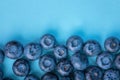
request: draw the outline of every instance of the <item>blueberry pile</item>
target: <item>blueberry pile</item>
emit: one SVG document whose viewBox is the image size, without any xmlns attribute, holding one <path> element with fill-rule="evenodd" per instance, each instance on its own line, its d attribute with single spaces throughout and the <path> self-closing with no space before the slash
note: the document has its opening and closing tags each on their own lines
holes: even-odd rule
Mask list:
<svg viewBox="0 0 120 80">
<path fill-rule="evenodd" d="M 54 36 L 50 34 L 46 34 L 42 36 L 39 42 L 32 42 L 24 46 L 19 42 L 17 41 L 11 41 L 7 43 L 4 47 L 4 50 L 1 49 L 0 52 L 0 63 L 1 65 L 4 61 L 5 56 L 11 59 L 15 60 L 12 66 L 12 70 L 16 76 L 23 77 L 24 77 L 24 80 L 120 80 L 120 40 L 116 37 L 110 37 L 105 40 L 104 45 L 104 50 L 101 46 L 98 41 L 94 40 L 89 40 L 85 42 L 83 40 L 80 36 L 74 35 L 68 38 L 65 45 L 58 44 L 58 43 Z M 39 59 L 38 65 L 40 68 L 44 73 L 41 77 L 36 76 L 36 75 L 31 73 L 31 68 L 29 62 L 32 61 L 38 60 Z M 0 72 L 0 80 L 13 80 L 12 78 L 8 77 L 4 77 L 3 69 L 1 67 Z M 90 64 L 90 62 L 89 58 L 92 58 L 90 57 L 95 57 L 95 64 Z"/>
</svg>

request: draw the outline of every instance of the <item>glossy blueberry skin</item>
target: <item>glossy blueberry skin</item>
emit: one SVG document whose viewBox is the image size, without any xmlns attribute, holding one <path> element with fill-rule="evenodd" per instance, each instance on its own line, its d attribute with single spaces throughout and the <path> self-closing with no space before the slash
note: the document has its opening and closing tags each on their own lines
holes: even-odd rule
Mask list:
<svg viewBox="0 0 120 80">
<path fill-rule="evenodd" d="M 97 41 L 93 40 L 91 40 L 87 41 L 84 45 L 83 50 L 86 55 L 90 56 L 94 56 L 99 54 L 99 52 L 100 54 L 102 50 L 100 45 Z"/>
<path fill-rule="evenodd" d="M 35 76 L 36 75 L 30 74 L 26 76 L 24 80 L 40 80 Z"/>
<path fill-rule="evenodd" d="M 56 63 L 53 56 L 48 54 L 44 54 L 46 55 L 41 56 L 39 60 L 39 66 L 41 69 L 42 70 L 46 72 L 50 72 L 54 70 L 56 66 Z"/>
<path fill-rule="evenodd" d="M 85 73 L 86 78 L 85 76 L 86 80 L 102 80 L 103 74 L 102 70 L 98 67 L 96 66 L 91 66 L 89 67 L 88 67 Z"/>
<path fill-rule="evenodd" d="M 118 54 L 115 58 L 114 65 L 115 63 L 116 68 L 120 70 L 120 54 Z"/>
<path fill-rule="evenodd" d="M 66 60 L 63 60 L 59 62 L 57 66 L 57 70 L 60 75 L 63 76 L 68 76 L 72 71 L 73 70 L 73 66 L 71 65 L 70 61 Z"/>
<path fill-rule="evenodd" d="M 22 77 L 26 76 L 30 71 L 30 67 L 28 61 L 24 59 L 19 59 L 15 61 L 12 68 L 15 75 Z"/>
<path fill-rule="evenodd" d="M 51 34 L 47 34 L 43 35 L 40 41 L 41 46 L 45 49 L 50 49 L 54 48 L 55 44 L 56 44 L 56 40 L 54 36 Z"/>
<path fill-rule="evenodd" d="M 87 56 L 83 54 L 81 54 L 77 52 L 78 53 L 76 53 L 71 56 L 71 64 L 73 65 L 74 69 L 78 70 L 82 70 L 86 69 L 86 68 L 89 64 Z"/>
<path fill-rule="evenodd" d="M 0 70 L 0 80 L 2 80 L 3 76 L 3 72 L 1 68 Z"/>
<path fill-rule="evenodd" d="M 30 43 L 29 44 L 25 46 L 24 51 L 24 55 L 25 55 L 27 59 L 31 60 L 35 60 L 39 58 L 41 56 L 42 52 L 42 48 L 41 48 L 40 44 L 36 43 L 32 43 L 34 42 Z"/>
<path fill-rule="evenodd" d="M 5 56 L 3 51 L 0 49 L 0 63 L 3 63 L 4 59 Z"/>
<path fill-rule="evenodd" d="M 58 76 L 56 74 L 52 73 L 49 72 L 49 73 L 44 74 L 41 78 L 41 80 L 59 80 Z"/>
<path fill-rule="evenodd" d="M 2 79 L 4 80 L 14 80 L 11 78 L 7 78 L 9 77 Z"/>
<path fill-rule="evenodd" d="M 60 46 L 56 46 L 54 50 L 54 55 L 56 58 L 57 59 L 63 59 L 67 57 L 68 53 L 68 51 L 66 47 L 62 45 Z"/>
<path fill-rule="evenodd" d="M 85 76 L 83 71 L 80 71 L 78 70 L 74 72 L 74 80 L 85 80 Z"/>
<path fill-rule="evenodd" d="M 112 69 L 108 69 L 110 70 L 105 71 L 103 78 L 103 80 L 120 80 L 120 74 L 119 70 Z"/>
<path fill-rule="evenodd" d="M 4 48 L 5 55 L 9 58 L 13 59 L 17 59 L 21 57 L 23 53 L 23 47 L 21 43 L 17 41 L 12 41 L 8 42 L 5 46 L 5 50 Z"/>
<path fill-rule="evenodd" d="M 104 45 L 105 49 L 110 52 L 115 53 L 119 51 L 120 49 L 120 40 L 116 37 L 109 37 L 105 40 Z"/>
<path fill-rule="evenodd" d="M 108 69 L 112 67 L 113 61 L 113 56 L 108 52 L 103 52 L 103 53 L 97 56 L 96 62 L 99 67 L 103 69 Z"/>
<path fill-rule="evenodd" d="M 83 46 L 83 41 L 81 37 L 76 35 L 72 35 L 74 36 L 69 37 L 66 43 L 68 49 L 73 52 L 77 52 L 81 50 Z"/>
</svg>

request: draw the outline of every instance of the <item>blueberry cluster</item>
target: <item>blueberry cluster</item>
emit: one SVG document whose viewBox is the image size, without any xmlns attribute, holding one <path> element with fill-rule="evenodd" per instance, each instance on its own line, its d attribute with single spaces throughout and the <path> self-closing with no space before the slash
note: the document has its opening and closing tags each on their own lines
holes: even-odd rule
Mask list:
<svg viewBox="0 0 120 80">
<path fill-rule="evenodd" d="M 89 40 L 85 42 L 83 40 L 80 36 L 74 35 L 68 38 L 65 45 L 58 44 L 57 41 L 53 35 L 49 34 L 46 34 L 42 36 L 39 42 L 40 43 L 34 42 L 32 42 L 23 47 L 23 46 L 20 42 L 16 41 L 11 41 L 6 44 L 4 48 L 4 50 L 0 50 L 0 63 L 1 65 L 4 61 L 4 58 L 5 56 L 11 59 L 16 60 L 13 64 L 12 69 L 15 75 L 22 77 L 25 77 L 24 80 L 120 80 L 120 51 L 119 53 L 120 47 L 120 40 L 116 37 L 110 37 L 106 39 L 104 43 L 104 48 L 106 49 L 102 49 L 102 48 L 98 41 L 94 40 Z M 29 62 L 37 60 L 38 58 L 39 60 L 38 65 L 43 72 L 46 72 L 39 78 L 34 74 L 31 73 L 31 70 Z M 0 80 L 14 80 L 10 78 L 5 78 L 2 69 L 0 69 Z M 90 64 L 90 59 L 88 59 L 92 57 L 96 57 L 95 60 L 96 63 L 94 64 Z M 71 54 L 72 52 L 72 56 Z"/>
</svg>

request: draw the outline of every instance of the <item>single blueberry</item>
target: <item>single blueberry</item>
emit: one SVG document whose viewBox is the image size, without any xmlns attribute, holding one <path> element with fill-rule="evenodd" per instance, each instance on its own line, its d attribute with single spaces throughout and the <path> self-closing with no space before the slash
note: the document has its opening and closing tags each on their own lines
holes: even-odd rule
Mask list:
<svg viewBox="0 0 120 80">
<path fill-rule="evenodd" d="M 85 80 L 85 76 L 83 71 L 80 71 L 78 70 L 74 72 L 74 80 Z"/>
<path fill-rule="evenodd" d="M 21 43 L 17 41 L 12 41 L 8 42 L 5 46 L 5 50 L 4 48 L 5 55 L 9 58 L 13 59 L 17 59 L 21 57 L 23 53 L 23 47 Z"/>
<path fill-rule="evenodd" d="M 58 59 L 63 59 L 67 57 L 68 53 L 67 48 L 66 47 L 62 45 L 63 46 L 58 46 L 54 48 L 54 54 L 57 60 Z"/>
<path fill-rule="evenodd" d="M 87 41 L 84 45 L 83 50 L 86 55 L 90 56 L 94 56 L 99 54 L 99 52 L 100 54 L 102 50 L 100 45 L 97 41 L 93 40 L 91 40 Z"/>
<path fill-rule="evenodd" d="M 41 78 L 41 80 L 59 80 L 58 76 L 56 74 L 49 72 L 50 73 L 45 73 Z"/>
<path fill-rule="evenodd" d="M 55 46 L 56 40 L 54 36 L 50 34 L 47 34 L 43 35 L 40 41 L 41 46 L 45 49 L 51 49 Z"/>
<path fill-rule="evenodd" d="M 103 74 L 102 70 L 98 67 L 96 66 L 91 66 L 87 68 L 85 74 L 85 76 L 86 80 L 102 80 Z"/>
<path fill-rule="evenodd" d="M 21 77 L 25 76 L 29 73 L 30 69 L 30 67 L 28 61 L 27 61 L 24 59 L 19 59 L 15 61 L 12 68 L 14 73 L 18 76 L 22 76 Z"/>
<path fill-rule="evenodd" d="M 24 80 L 39 80 L 38 77 L 34 76 L 36 75 L 30 74 L 26 76 Z"/>
<path fill-rule="evenodd" d="M 105 71 L 103 78 L 103 80 L 120 80 L 120 74 L 119 70 L 112 69 L 108 69 L 110 70 Z"/>
<path fill-rule="evenodd" d="M 74 53 L 71 57 L 71 62 L 74 68 L 74 69 L 78 70 L 82 70 L 86 69 L 86 68 L 89 64 L 87 56 L 83 54 L 81 54 L 78 52 L 76 53 Z"/>
<path fill-rule="evenodd" d="M 7 77 L 2 80 L 14 80 L 11 78 Z"/>
<path fill-rule="evenodd" d="M 0 48 L 0 63 L 3 63 L 4 59 L 5 55 L 4 57 L 4 53 Z"/>
<path fill-rule="evenodd" d="M 59 62 L 57 66 L 57 70 L 60 75 L 63 76 L 67 76 L 72 72 L 73 68 L 69 60 L 63 60 Z"/>
<path fill-rule="evenodd" d="M 113 61 L 113 56 L 108 52 L 103 52 L 103 53 L 97 56 L 96 62 L 99 67 L 103 69 L 108 69 L 112 67 Z"/>
<path fill-rule="evenodd" d="M 46 55 L 41 56 L 39 60 L 39 65 L 41 69 L 42 70 L 46 72 L 50 72 L 54 70 L 56 66 L 56 63 L 53 56 L 49 54 L 44 54 Z"/>
<path fill-rule="evenodd" d="M 24 53 L 27 58 L 27 59 L 31 60 L 35 60 L 39 58 L 41 56 L 42 50 L 40 44 L 34 43 L 29 43 L 29 44 L 25 46 L 24 51 Z"/>
<path fill-rule="evenodd" d="M 69 37 L 66 44 L 68 49 L 72 51 L 73 52 L 77 52 L 81 50 L 83 45 L 83 41 L 81 37 L 76 35 L 72 35 L 74 36 Z"/>
<path fill-rule="evenodd" d="M 116 68 L 120 70 L 120 55 L 119 53 L 116 57 L 114 62 L 116 67 L 118 67 Z"/>
<path fill-rule="evenodd" d="M 115 53 L 119 51 L 120 47 L 120 40 L 116 37 L 108 37 L 105 41 L 104 45 L 106 50 L 110 52 Z"/>
</svg>

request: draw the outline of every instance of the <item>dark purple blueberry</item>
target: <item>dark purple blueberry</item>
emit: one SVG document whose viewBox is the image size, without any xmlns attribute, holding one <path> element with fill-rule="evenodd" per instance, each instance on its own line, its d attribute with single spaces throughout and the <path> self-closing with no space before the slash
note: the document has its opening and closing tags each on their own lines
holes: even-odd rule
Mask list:
<svg viewBox="0 0 120 80">
<path fill-rule="evenodd" d="M 5 46 L 5 50 L 4 48 L 5 55 L 9 58 L 13 59 L 17 59 L 21 57 L 23 53 L 23 47 L 21 43 L 17 41 L 12 41 L 8 42 Z"/>
<path fill-rule="evenodd" d="M 97 58 L 96 62 L 99 67 L 103 69 L 108 69 L 112 67 L 113 61 L 113 56 L 108 52 L 103 52 L 103 53 L 97 56 Z"/>
<path fill-rule="evenodd" d="M 57 48 L 56 46 L 54 50 L 54 54 L 56 58 L 57 59 L 63 59 L 67 57 L 68 53 L 67 48 L 64 46 L 57 46 Z"/>
<path fill-rule="evenodd" d="M 43 35 L 40 41 L 41 45 L 44 49 L 51 49 L 55 46 L 56 40 L 54 36 L 50 34 L 47 34 Z"/>
<path fill-rule="evenodd" d="M 36 75 L 30 74 L 26 76 L 24 80 L 39 80 L 38 77 L 34 76 Z"/>
<path fill-rule="evenodd" d="M 25 55 L 27 59 L 31 60 L 35 60 L 39 58 L 41 56 L 42 50 L 40 44 L 34 43 L 29 43 L 29 44 L 25 46 L 24 51 L 24 55 Z"/>
<path fill-rule="evenodd" d="M 84 45 L 83 50 L 86 55 L 90 56 L 94 56 L 99 54 L 99 52 L 100 54 L 102 50 L 100 45 L 97 41 L 93 40 L 91 40 L 87 41 Z"/>
<path fill-rule="evenodd" d="M 86 69 L 86 68 L 89 64 L 87 56 L 83 54 L 81 54 L 77 52 L 78 53 L 73 54 L 71 57 L 71 62 L 74 68 L 74 69 L 78 70 L 82 70 Z"/>
<path fill-rule="evenodd" d="M 81 50 L 83 45 L 83 41 L 81 37 L 76 35 L 72 35 L 74 36 L 69 37 L 66 44 L 68 49 L 72 51 L 73 52 L 77 52 Z"/>
<path fill-rule="evenodd" d="M 102 70 L 98 67 L 96 66 L 91 66 L 89 67 L 88 67 L 85 73 L 86 80 L 102 80 L 103 74 Z"/>
<path fill-rule="evenodd" d="M 108 69 L 110 70 L 105 71 L 103 78 L 103 80 L 120 80 L 120 74 L 119 70 L 112 69 Z"/>
<path fill-rule="evenodd" d="M 85 76 L 83 71 L 80 71 L 78 70 L 74 72 L 74 80 L 85 80 Z"/>
<path fill-rule="evenodd" d="M 52 73 L 48 72 L 50 73 L 46 73 L 42 76 L 41 80 L 59 80 L 58 76 L 56 74 Z"/>
<path fill-rule="evenodd" d="M 116 37 L 108 37 L 105 41 L 104 45 L 106 50 L 110 52 L 115 53 L 119 51 L 120 47 L 120 40 Z"/>
<path fill-rule="evenodd" d="M 56 63 L 53 57 L 54 56 L 48 55 L 50 54 L 46 54 L 42 56 L 41 55 L 39 62 L 39 66 L 41 69 L 42 70 L 46 72 L 50 72 L 54 70 L 56 66 Z"/>
<path fill-rule="evenodd" d="M 2 80 L 14 80 L 11 78 L 7 77 Z"/>
<path fill-rule="evenodd" d="M 3 51 L 0 49 L 0 63 L 3 63 L 4 59 L 5 56 Z"/>
<path fill-rule="evenodd" d="M 19 59 L 15 61 L 12 68 L 14 73 L 16 74 L 14 75 L 21 76 L 22 77 L 27 75 L 30 71 L 30 67 L 28 61 L 27 61 L 23 59 Z"/>
<path fill-rule="evenodd" d="M 72 72 L 73 68 L 70 62 L 71 61 L 65 60 L 63 60 L 59 62 L 57 66 L 57 69 L 58 73 L 62 76 L 67 76 Z"/>
<path fill-rule="evenodd" d="M 114 63 L 115 63 L 116 68 L 120 70 L 120 54 L 118 54 L 115 59 Z"/>
</svg>

